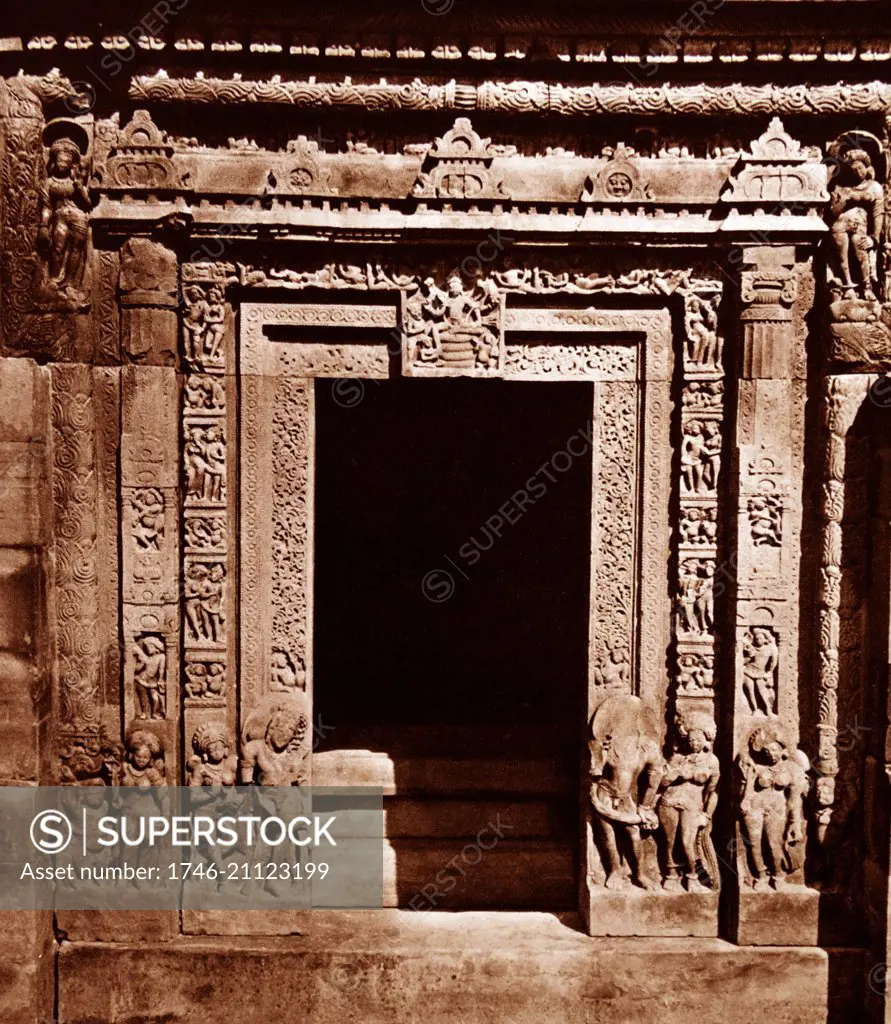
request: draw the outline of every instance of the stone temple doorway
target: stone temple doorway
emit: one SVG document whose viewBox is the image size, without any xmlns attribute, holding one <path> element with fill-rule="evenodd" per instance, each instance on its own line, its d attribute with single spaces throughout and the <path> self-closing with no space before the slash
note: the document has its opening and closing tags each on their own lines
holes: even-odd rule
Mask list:
<svg viewBox="0 0 891 1024">
<path fill-rule="evenodd" d="M 578 782 L 588 675 L 591 502 L 590 414 L 593 388 L 586 382 L 550 384 L 489 381 L 394 379 L 364 382 L 360 397 L 327 380 L 316 383 L 314 667 L 314 697 L 318 747 L 314 760 L 315 782 L 383 782 L 387 787 L 387 903 L 420 909 L 473 907 L 575 909 L 578 898 Z M 553 468 L 549 459 L 572 439 L 582 456 Z"/>
</svg>

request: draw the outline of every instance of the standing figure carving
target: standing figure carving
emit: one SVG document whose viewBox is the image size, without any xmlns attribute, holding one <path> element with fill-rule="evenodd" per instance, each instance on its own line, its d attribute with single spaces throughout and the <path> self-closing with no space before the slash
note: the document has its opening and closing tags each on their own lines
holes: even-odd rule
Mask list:
<svg viewBox="0 0 891 1024">
<path fill-rule="evenodd" d="M 717 329 L 717 315 L 712 305 L 704 299 L 694 295 L 688 300 L 685 318 L 687 338 L 687 358 L 689 364 L 719 371 L 722 364 L 722 342 Z"/>
<path fill-rule="evenodd" d="M 59 120 L 48 124 L 44 131 L 44 142 L 48 145 L 47 174 L 40 196 L 37 244 L 39 253 L 45 261 L 45 273 L 40 297 L 42 302 L 61 309 L 83 309 L 88 301 L 84 284 L 87 262 L 87 248 L 89 229 L 89 214 L 92 205 L 85 182 L 87 171 L 83 161 L 89 149 L 87 132 L 76 122 Z"/>
<path fill-rule="evenodd" d="M 831 234 L 836 282 L 841 285 L 846 299 L 860 298 L 872 302 L 876 300 L 873 286 L 877 279 L 876 256 L 883 229 L 884 215 L 884 198 L 882 186 L 875 180 L 875 173 L 869 153 L 862 149 L 851 149 L 843 154 L 837 183 L 831 192 L 830 211 L 832 219 Z M 852 267 L 856 267 L 856 277 L 852 272 Z"/>
<path fill-rule="evenodd" d="M 743 689 L 752 715 L 761 714 L 772 717 L 776 715 L 776 673 L 779 662 L 779 651 L 775 635 L 769 627 L 754 627 L 747 632 L 743 642 Z"/>
<path fill-rule="evenodd" d="M 136 640 L 133 645 L 133 654 L 135 663 L 134 680 L 138 708 L 137 717 L 143 719 L 151 718 L 162 719 L 166 716 L 166 651 L 163 638 L 153 635 L 146 635 Z"/>
<path fill-rule="evenodd" d="M 591 756 L 591 777 L 590 796 L 593 812 L 593 824 L 605 855 L 606 887 L 610 889 L 626 888 L 630 877 L 640 887 L 650 890 L 659 888 L 658 882 L 649 876 L 645 866 L 642 832 L 655 830 L 659 824 L 655 808 L 663 767 L 659 746 L 659 730 L 655 715 L 638 697 L 627 695 L 606 698 L 594 715 L 589 744 Z"/>
<path fill-rule="evenodd" d="M 750 860 L 754 890 L 759 892 L 782 889 L 787 883 L 787 876 L 801 868 L 803 860 L 805 832 L 804 827 L 803 800 L 808 788 L 808 759 L 802 752 L 791 747 L 782 735 L 779 724 L 771 722 L 757 727 L 750 734 L 745 748 L 739 759 L 741 782 L 740 810 L 742 833 Z"/>
<path fill-rule="evenodd" d="M 708 874 L 713 890 L 719 887 L 719 875 L 716 855 L 711 840 L 711 822 L 718 800 L 717 788 L 720 775 L 719 762 L 712 750 L 716 729 L 713 719 L 703 712 L 689 712 L 678 716 L 676 745 L 661 782 L 662 792 L 658 806 L 658 817 L 665 835 L 667 863 L 663 888 L 669 891 L 681 891 L 683 878 L 688 893 L 705 893 L 711 891 L 702 884 L 697 865 L 701 862 Z M 677 861 L 678 846 L 683 855 L 683 862 Z"/>
</svg>

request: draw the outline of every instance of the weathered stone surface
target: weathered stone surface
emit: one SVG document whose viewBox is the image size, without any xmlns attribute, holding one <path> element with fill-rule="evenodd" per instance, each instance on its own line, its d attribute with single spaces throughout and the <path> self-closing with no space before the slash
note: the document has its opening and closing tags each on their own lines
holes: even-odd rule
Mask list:
<svg viewBox="0 0 891 1024">
<path fill-rule="evenodd" d="M 59 1009 L 65 1024 L 121 1024 L 140 1016 L 186 1024 L 201 1021 L 226 1007 L 226 1013 L 247 1024 L 282 1016 L 305 1021 L 508 1020 L 522 1024 L 548 1019 L 575 1024 L 639 1024 L 640 1020 L 724 1022 L 730 1010 L 741 1018 L 768 1016 L 783 1024 L 816 1024 L 827 1019 L 826 998 L 829 958 L 821 950 L 735 948 L 716 939 L 592 940 L 548 915 L 328 914 L 310 911 L 299 939 L 182 938 L 163 947 L 67 945 L 60 956 Z"/>
<path fill-rule="evenodd" d="M 883 969 L 889 944 L 891 533 L 891 280 L 889 31 L 877 4 L 701 4 L 593 12 L 520 4 L 497 14 L 446 1 L 381 12 L 350 1 L 281 18 L 258 6 L 229 24 L 175 2 L 157 4 L 131 27 L 48 12 L 32 35 L 0 36 L 8 76 L 0 80 L 0 330 L 5 358 L 0 360 L 0 784 L 371 785 L 385 792 L 384 833 L 358 837 L 384 859 L 384 905 L 431 909 L 413 916 L 59 913 L 59 1021 L 86 1024 L 233 1018 L 634 1021 L 758 1019 L 814 1024 L 832 1013 L 886 1017 Z M 0 938 L 0 1021 L 34 1024 L 46 1013 L 53 954 L 46 915 Z M 584 484 L 522 555 L 511 541 L 547 521 L 571 478 Z M 590 938 L 533 910 L 579 910 Z M 468 907 L 529 913 L 497 919 L 435 913 Z M 577 419 L 559 440 L 546 429 L 552 406 Z M 331 409 L 358 425 L 333 444 Z M 509 821 L 496 846 L 481 846 L 482 830 Z M 412 421 L 398 419 L 405 394 L 419 396 Z"/>
</svg>

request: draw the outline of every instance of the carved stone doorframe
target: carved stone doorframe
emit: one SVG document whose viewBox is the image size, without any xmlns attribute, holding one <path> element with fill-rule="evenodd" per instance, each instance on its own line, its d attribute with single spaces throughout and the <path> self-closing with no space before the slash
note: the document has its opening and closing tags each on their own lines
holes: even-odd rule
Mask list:
<svg viewBox="0 0 891 1024">
<path fill-rule="evenodd" d="M 588 718 L 616 685 L 604 668 L 610 660 L 622 663 L 619 685 L 624 693 L 637 695 L 662 718 L 669 691 L 667 651 L 670 632 L 670 609 L 666 554 L 669 544 L 671 385 L 674 366 L 671 310 L 648 302 L 651 308 L 536 308 L 509 304 L 504 313 L 504 347 L 497 374 L 472 374 L 527 381 L 589 381 L 593 384 L 591 583 L 588 686 Z M 367 382 L 389 377 L 394 337 L 399 339 L 397 292 L 374 304 L 311 304 L 249 301 L 241 302 L 238 369 L 240 420 L 240 614 L 241 622 L 240 709 L 243 722 L 260 703 L 304 686 L 311 713 L 313 677 L 312 636 L 314 457 L 314 381 L 319 378 L 348 378 L 343 394 L 360 396 Z M 341 343 L 288 340 L 282 329 L 301 328 L 300 339 L 315 327 L 342 326 L 348 339 Z M 582 909 L 596 931 L 598 914 L 591 914 L 591 886 L 586 883 Z M 707 932 L 717 934 L 717 913 Z M 582 806 L 587 805 L 587 788 L 583 786 Z M 380 329 L 391 330 L 390 344 Z"/>
</svg>

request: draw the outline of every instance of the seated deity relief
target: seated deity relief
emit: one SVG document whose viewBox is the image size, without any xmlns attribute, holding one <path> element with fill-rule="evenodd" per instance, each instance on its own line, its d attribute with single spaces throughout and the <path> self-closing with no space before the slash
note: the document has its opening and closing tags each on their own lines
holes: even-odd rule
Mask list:
<svg viewBox="0 0 891 1024">
<path fill-rule="evenodd" d="M 457 271 L 448 276 L 444 289 L 431 275 L 424 280 L 422 287 L 404 298 L 403 316 L 405 344 L 405 364 L 415 373 L 426 369 L 496 371 L 500 368 L 502 357 L 501 322 L 502 300 L 497 286 L 491 279 L 481 278 L 468 285 Z"/>
<path fill-rule="evenodd" d="M 711 839 L 711 823 L 718 800 L 719 762 L 712 750 L 716 725 L 705 712 L 684 712 L 677 717 L 674 747 L 667 763 L 661 754 L 659 725 L 655 715 L 637 696 L 611 696 L 600 705 L 591 725 L 591 803 L 595 845 L 603 863 L 606 889 L 621 890 L 634 886 L 650 891 L 687 892 L 698 895 L 717 892 L 720 882 L 717 859 Z"/>
</svg>

